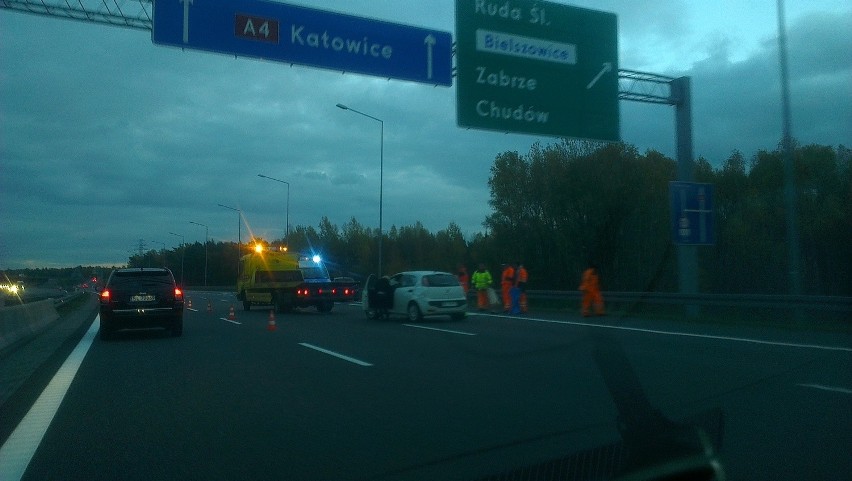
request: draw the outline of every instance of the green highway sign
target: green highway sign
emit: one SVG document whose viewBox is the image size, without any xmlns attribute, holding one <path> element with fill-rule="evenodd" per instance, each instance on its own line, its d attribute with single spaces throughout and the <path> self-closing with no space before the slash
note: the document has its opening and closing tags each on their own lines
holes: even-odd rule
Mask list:
<svg viewBox="0 0 852 481">
<path fill-rule="evenodd" d="M 617 18 L 614 14 L 541 1 L 527 0 L 456 0 L 457 87 L 457 121 L 459 126 L 489 130 L 613 141 L 619 141 Z"/>
</svg>

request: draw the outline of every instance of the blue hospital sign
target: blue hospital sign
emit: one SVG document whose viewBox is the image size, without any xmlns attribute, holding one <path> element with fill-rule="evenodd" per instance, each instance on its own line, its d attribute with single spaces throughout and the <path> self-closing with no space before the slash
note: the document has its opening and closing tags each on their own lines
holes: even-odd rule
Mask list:
<svg viewBox="0 0 852 481">
<path fill-rule="evenodd" d="M 715 244 L 715 238 L 713 204 L 713 185 L 704 183 L 676 182 L 670 182 L 669 187 L 671 215 L 671 231 L 672 241 L 677 244 L 690 245 L 710 245 Z"/>
</svg>

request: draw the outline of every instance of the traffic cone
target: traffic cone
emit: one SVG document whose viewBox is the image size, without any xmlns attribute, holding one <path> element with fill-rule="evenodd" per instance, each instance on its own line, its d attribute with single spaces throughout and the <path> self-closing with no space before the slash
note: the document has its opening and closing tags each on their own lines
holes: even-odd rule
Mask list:
<svg viewBox="0 0 852 481">
<path fill-rule="evenodd" d="M 234 306 L 232 305 L 231 304 L 229 311 L 228 320 L 230 320 L 232 321 L 236 319 L 235 314 Z"/>
<path fill-rule="evenodd" d="M 207 312 L 208 314 L 212 314 L 212 306 L 211 301 L 208 300 L 207 308 Z"/>
<path fill-rule="evenodd" d="M 274 310 L 270 310 L 268 320 L 267 330 L 271 332 L 277 330 L 276 322 L 275 319 Z"/>
</svg>

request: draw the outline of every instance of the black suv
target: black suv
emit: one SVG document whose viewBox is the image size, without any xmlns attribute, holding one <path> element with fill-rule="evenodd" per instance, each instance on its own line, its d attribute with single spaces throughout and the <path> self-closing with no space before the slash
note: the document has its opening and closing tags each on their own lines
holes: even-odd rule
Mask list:
<svg viewBox="0 0 852 481">
<path fill-rule="evenodd" d="M 182 289 L 177 285 L 171 270 L 163 268 L 126 268 L 113 271 L 100 295 L 100 339 L 108 339 L 116 331 L 122 329 L 161 327 L 171 331 L 173 336 L 182 336 L 184 300 Z"/>
</svg>

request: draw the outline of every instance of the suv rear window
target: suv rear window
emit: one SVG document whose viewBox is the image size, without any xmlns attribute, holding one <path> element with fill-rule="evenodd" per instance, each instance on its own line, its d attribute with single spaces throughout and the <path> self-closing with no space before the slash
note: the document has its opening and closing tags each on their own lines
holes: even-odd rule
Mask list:
<svg viewBox="0 0 852 481">
<path fill-rule="evenodd" d="M 449 287 L 456 286 L 460 285 L 458 279 L 454 275 L 446 274 L 432 274 L 424 276 L 422 284 L 425 286 L 434 287 Z"/>
<path fill-rule="evenodd" d="M 112 286 L 119 286 L 123 284 L 133 283 L 137 283 L 142 280 L 154 283 L 163 284 L 173 284 L 174 280 L 170 272 L 163 270 L 142 270 L 138 271 L 115 271 L 109 280 L 108 284 Z"/>
</svg>

